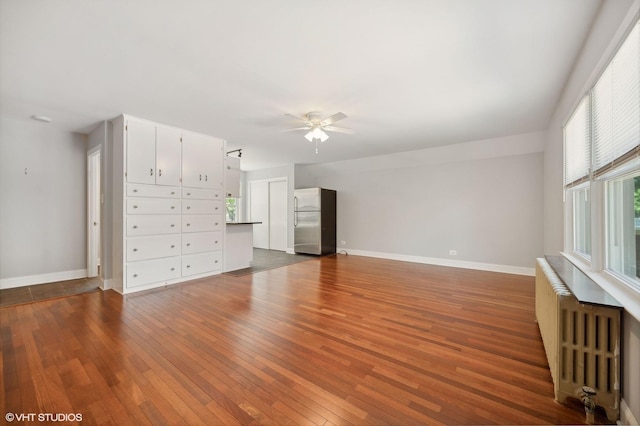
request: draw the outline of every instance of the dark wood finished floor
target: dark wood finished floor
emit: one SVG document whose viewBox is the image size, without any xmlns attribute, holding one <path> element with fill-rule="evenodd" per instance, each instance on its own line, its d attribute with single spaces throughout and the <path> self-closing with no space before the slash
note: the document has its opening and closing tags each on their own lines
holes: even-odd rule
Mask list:
<svg viewBox="0 0 640 426">
<path fill-rule="evenodd" d="M 84 424 L 207 424 L 307 424 L 324 425 L 355 424 L 584 424 L 584 415 L 580 407 L 566 407 L 553 401 L 552 383 L 534 317 L 534 278 L 340 255 L 326 257 L 240 277 L 225 275 L 124 297 L 112 291 L 96 292 L 0 309 L 2 340 L 2 413 L 81 413 Z"/>
</svg>

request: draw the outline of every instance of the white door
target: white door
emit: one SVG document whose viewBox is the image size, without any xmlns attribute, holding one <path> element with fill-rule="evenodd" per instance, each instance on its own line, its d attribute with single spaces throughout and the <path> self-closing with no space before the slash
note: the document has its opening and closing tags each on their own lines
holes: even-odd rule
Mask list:
<svg viewBox="0 0 640 426">
<path fill-rule="evenodd" d="M 181 132 L 175 129 L 162 127 L 156 127 L 156 183 L 162 185 L 179 186 L 181 173 L 180 169 L 181 165 Z"/>
<path fill-rule="evenodd" d="M 269 249 L 269 181 L 251 181 L 249 184 L 250 199 L 249 212 L 249 221 L 262 223 L 253 225 L 253 246 L 256 248 Z"/>
<path fill-rule="evenodd" d="M 288 185 L 286 181 L 269 181 L 269 248 L 272 250 L 286 251 L 287 247 L 287 237 L 288 199 L 287 195 Z"/>
<path fill-rule="evenodd" d="M 87 240 L 87 277 L 95 277 L 99 275 L 100 256 L 101 212 L 100 169 L 101 151 L 99 149 L 88 152 L 87 175 Z"/>
<path fill-rule="evenodd" d="M 155 147 L 156 130 L 155 126 L 150 124 L 129 120 L 127 123 L 127 154 L 126 159 L 127 182 L 153 184 L 155 183 L 155 164 L 156 160 Z"/>
</svg>

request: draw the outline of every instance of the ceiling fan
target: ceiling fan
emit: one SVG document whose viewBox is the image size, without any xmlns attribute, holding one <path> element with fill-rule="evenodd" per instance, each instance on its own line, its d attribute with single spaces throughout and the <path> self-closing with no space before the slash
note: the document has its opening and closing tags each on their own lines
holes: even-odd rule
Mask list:
<svg viewBox="0 0 640 426">
<path fill-rule="evenodd" d="M 332 124 L 340 120 L 347 118 L 346 114 L 339 112 L 332 115 L 326 118 L 322 119 L 320 113 L 316 112 L 309 112 L 303 116 L 299 116 L 291 114 L 285 114 L 303 122 L 305 126 L 288 129 L 283 131 L 289 131 L 308 130 L 305 137 L 310 143 L 315 141 L 316 147 L 316 153 L 318 153 L 318 140 L 322 142 L 326 141 L 329 137 L 325 132 L 336 132 L 350 134 L 356 133 L 351 129 L 332 126 Z"/>
</svg>

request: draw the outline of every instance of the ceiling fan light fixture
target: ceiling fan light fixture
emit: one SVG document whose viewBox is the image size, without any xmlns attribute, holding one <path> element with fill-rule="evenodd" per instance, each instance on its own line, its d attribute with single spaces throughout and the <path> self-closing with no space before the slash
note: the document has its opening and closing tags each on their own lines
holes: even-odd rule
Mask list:
<svg viewBox="0 0 640 426">
<path fill-rule="evenodd" d="M 309 131 L 311 132 L 308 132 L 305 136 L 306 139 L 310 142 L 312 142 L 314 138 L 313 133 L 313 131 Z"/>
</svg>

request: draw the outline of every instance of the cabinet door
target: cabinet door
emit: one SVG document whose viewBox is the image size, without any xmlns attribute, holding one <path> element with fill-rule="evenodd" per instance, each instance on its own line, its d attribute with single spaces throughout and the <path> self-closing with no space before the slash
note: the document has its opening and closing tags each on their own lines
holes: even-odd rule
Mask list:
<svg viewBox="0 0 640 426">
<path fill-rule="evenodd" d="M 177 186 L 180 185 L 181 151 L 181 132 L 175 129 L 162 127 L 156 127 L 156 184 L 163 185 Z"/>
<path fill-rule="evenodd" d="M 185 187 L 221 189 L 223 185 L 223 142 L 222 140 L 197 134 L 186 133 L 183 135 L 182 150 L 182 174 L 183 178 L 182 185 Z"/>
<path fill-rule="evenodd" d="M 234 157 L 225 157 L 225 181 L 224 183 L 225 187 L 226 197 L 238 198 L 240 190 L 240 177 L 241 173 L 240 168 L 240 158 Z"/>
<path fill-rule="evenodd" d="M 155 149 L 156 129 L 154 125 L 130 120 L 127 124 L 126 137 L 127 135 L 126 162 L 126 166 L 127 182 L 155 184 Z"/>
</svg>

